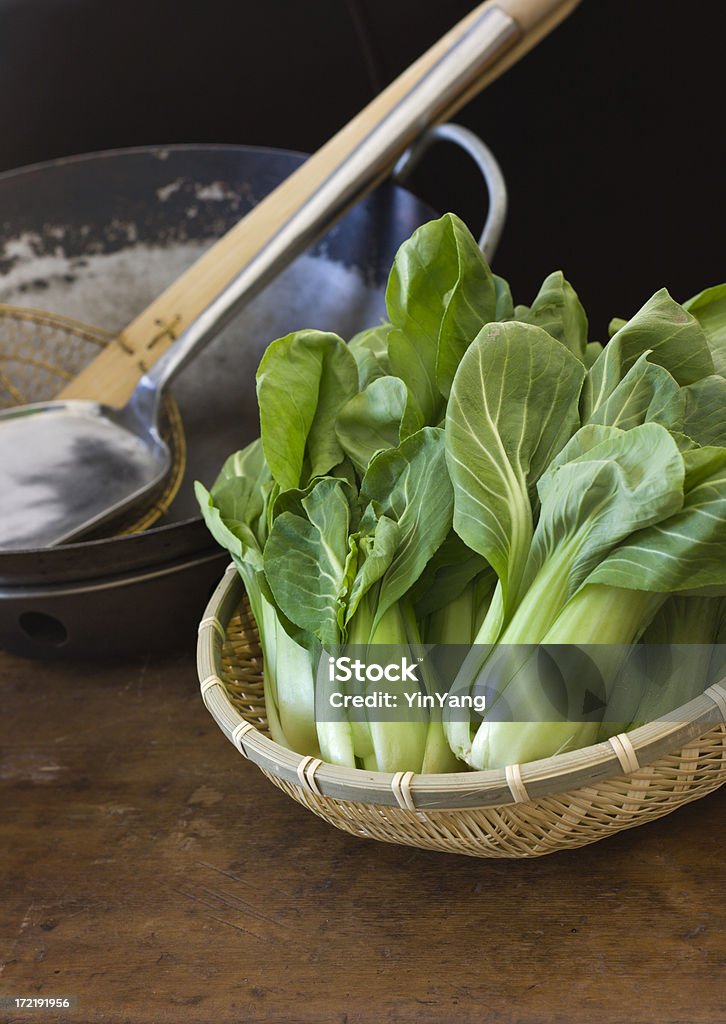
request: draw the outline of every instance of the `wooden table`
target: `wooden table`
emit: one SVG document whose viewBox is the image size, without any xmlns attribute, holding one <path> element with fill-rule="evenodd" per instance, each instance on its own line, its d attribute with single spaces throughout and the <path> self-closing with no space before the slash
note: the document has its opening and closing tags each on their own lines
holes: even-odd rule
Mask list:
<svg viewBox="0 0 726 1024">
<path fill-rule="evenodd" d="M 528 862 L 480 861 L 357 840 L 331 828 L 278 791 L 226 741 L 200 702 L 191 654 L 162 661 L 91 665 L 27 662 L 0 653 L 3 758 L 0 773 L 3 866 L 0 894 L 0 995 L 76 995 L 76 1013 L 11 1013 L 7 1020 L 110 1022 L 245 1022 L 331 1024 L 367 1022 L 567 1024 L 585 1022 L 716 1024 L 725 1020 L 726 913 L 723 895 L 726 788 L 657 822 L 585 848 Z"/>
</svg>

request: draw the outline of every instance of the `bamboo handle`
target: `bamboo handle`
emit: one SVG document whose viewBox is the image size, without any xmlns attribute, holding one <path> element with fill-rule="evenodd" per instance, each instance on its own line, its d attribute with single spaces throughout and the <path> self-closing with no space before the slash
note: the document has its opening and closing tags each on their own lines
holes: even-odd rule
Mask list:
<svg viewBox="0 0 726 1024">
<path fill-rule="evenodd" d="M 238 308 L 318 236 L 357 199 L 383 179 L 403 151 L 429 125 L 445 119 L 531 48 L 578 4 L 577 0 L 489 0 L 477 7 L 403 73 L 329 141 L 251 211 L 174 282 L 62 391 L 58 397 L 93 399 L 121 407 L 127 401 L 140 379 L 180 335 L 185 335 L 174 350 L 180 350 L 158 383 L 161 387 L 198 347 L 222 326 Z"/>
</svg>

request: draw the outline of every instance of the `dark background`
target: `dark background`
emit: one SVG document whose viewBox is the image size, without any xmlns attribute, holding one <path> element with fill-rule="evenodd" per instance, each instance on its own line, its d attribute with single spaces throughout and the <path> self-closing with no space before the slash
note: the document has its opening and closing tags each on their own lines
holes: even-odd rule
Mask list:
<svg viewBox="0 0 726 1024">
<path fill-rule="evenodd" d="M 570 19 L 519 64 L 466 107 L 455 119 L 477 131 L 498 155 L 510 189 L 510 216 L 494 266 L 511 281 L 517 301 L 530 301 L 543 275 L 561 267 L 577 288 L 591 315 L 593 337 L 602 336 L 611 314 L 630 315 L 656 288 L 665 285 L 680 299 L 726 278 L 726 192 L 724 176 L 724 127 L 726 90 L 722 34 L 714 21 L 719 5 L 705 0 L 585 0 Z M 0 170 L 71 153 L 148 143 L 239 142 L 313 151 L 380 88 L 474 5 L 468 0 L 247 0 L 183 3 L 166 0 L 125 0 L 120 5 L 87 0 L 0 0 Z M 439 209 L 456 209 L 476 231 L 482 220 L 481 185 L 459 154 L 438 150 L 415 179 L 414 188 Z"/>
</svg>

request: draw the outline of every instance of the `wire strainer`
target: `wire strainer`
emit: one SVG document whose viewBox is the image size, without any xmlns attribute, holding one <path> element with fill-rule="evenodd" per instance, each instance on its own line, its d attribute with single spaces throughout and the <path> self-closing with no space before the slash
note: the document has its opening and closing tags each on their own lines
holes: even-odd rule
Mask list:
<svg viewBox="0 0 726 1024">
<path fill-rule="evenodd" d="M 28 307 L 0 304 L 0 409 L 52 399 L 116 336 L 111 332 L 77 321 L 71 318 Z M 119 536 L 143 531 L 159 519 L 168 509 L 182 482 L 186 461 L 186 445 L 180 413 L 174 399 L 167 393 L 163 399 L 163 418 L 162 433 L 172 453 L 172 467 L 161 491 L 152 494 L 148 503 L 107 524 L 96 534 L 87 534 L 86 540 L 112 535 Z"/>
</svg>

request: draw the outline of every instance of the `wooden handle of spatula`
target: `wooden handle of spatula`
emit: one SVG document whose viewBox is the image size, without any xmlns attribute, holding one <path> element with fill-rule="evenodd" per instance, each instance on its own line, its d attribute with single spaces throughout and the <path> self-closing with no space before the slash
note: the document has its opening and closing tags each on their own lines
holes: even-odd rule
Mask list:
<svg viewBox="0 0 726 1024">
<path fill-rule="evenodd" d="M 338 133 L 261 202 L 176 280 L 63 390 L 58 397 L 92 399 L 118 406 L 125 404 L 139 380 L 175 340 L 203 315 L 217 330 L 228 317 L 328 227 L 344 210 L 386 176 L 401 153 L 430 125 L 444 120 L 518 59 L 569 14 L 580 0 L 488 0 L 470 13 L 391 84 Z"/>
</svg>

